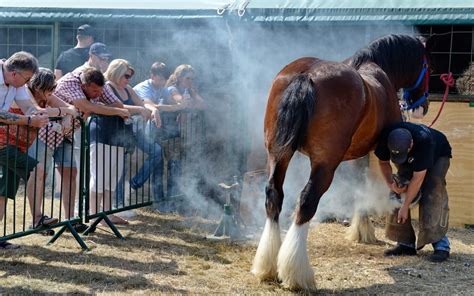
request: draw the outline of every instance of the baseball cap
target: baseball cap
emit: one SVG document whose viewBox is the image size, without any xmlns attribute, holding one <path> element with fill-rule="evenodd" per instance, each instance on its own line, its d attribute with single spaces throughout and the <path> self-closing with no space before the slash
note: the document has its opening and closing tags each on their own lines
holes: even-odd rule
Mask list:
<svg viewBox="0 0 474 296">
<path fill-rule="evenodd" d="M 387 144 L 390 151 L 390 159 L 396 164 L 403 164 L 407 160 L 408 156 L 409 149 L 411 145 L 412 141 L 412 136 L 410 132 L 406 129 L 402 128 L 397 128 L 390 132 Z"/>
<path fill-rule="evenodd" d="M 82 36 L 94 36 L 94 31 L 93 27 L 87 24 L 85 24 L 80 26 L 79 26 L 77 30 L 77 35 Z"/>
<path fill-rule="evenodd" d="M 98 56 L 102 58 L 110 58 L 112 55 L 107 48 L 105 44 L 98 42 L 96 43 L 94 43 L 90 46 L 89 53 L 90 54 Z"/>
</svg>

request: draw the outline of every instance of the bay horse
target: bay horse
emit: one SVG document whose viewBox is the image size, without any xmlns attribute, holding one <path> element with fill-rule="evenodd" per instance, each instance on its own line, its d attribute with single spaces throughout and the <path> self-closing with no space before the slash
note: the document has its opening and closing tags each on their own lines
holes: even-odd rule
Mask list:
<svg viewBox="0 0 474 296">
<path fill-rule="evenodd" d="M 320 198 L 330 185 L 337 167 L 342 161 L 359 158 L 368 154 L 375 146 L 379 135 L 383 128 L 402 120 L 397 91 L 402 88 L 406 89 L 404 96 L 411 108 L 422 105 L 426 114 L 428 107 L 427 94 L 429 58 L 428 40 L 426 47 L 420 39 L 406 35 L 390 35 L 377 39 L 342 63 L 327 61 L 311 57 L 305 57 L 294 61 L 283 68 L 273 81 L 268 98 L 264 122 L 264 133 L 269 175 L 265 191 L 266 222 L 253 263 L 252 272 L 261 280 L 280 280 L 283 286 L 292 289 L 315 289 L 314 272 L 310 265 L 306 246 L 309 224 L 317 209 Z M 280 239 L 279 217 L 283 202 L 283 184 L 289 163 L 296 150 L 304 154 L 310 159 L 311 169 L 309 180 L 300 194 L 292 223 L 282 244 Z"/>
</svg>

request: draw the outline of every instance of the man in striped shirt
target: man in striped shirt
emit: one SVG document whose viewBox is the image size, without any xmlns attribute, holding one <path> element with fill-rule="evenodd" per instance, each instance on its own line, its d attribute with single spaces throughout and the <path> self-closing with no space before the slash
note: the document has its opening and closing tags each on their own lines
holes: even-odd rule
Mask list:
<svg viewBox="0 0 474 296">
<path fill-rule="evenodd" d="M 66 102 L 75 106 L 83 115 L 84 120 L 91 114 L 112 115 L 128 118 L 130 115 L 121 102 L 105 84 L 105 79 L 100 70 L 90 67 L 80 67 L 74 71 L 63 76 L 58 82 L 54 95 Z M 64 157 L 58 167 L 59 172 L 62 174 L 62 181 L 63 187 L 61 191 L 66 198 L 62 199 L 67 219 L 73 216 L 75 202 L 76 180 L 77 170 L 73 155 L 74 141 L 72 135 L 61 136 L 60 138 L 52 136 L 53 131 L 42 129 L 39 136 L 48 146 L 55 145 L 59 149 L 64 149 L 63 153 Z M 76 229 L 81 233 L 86 227 L 82 225 L 77 225 Z"/>
</svg>

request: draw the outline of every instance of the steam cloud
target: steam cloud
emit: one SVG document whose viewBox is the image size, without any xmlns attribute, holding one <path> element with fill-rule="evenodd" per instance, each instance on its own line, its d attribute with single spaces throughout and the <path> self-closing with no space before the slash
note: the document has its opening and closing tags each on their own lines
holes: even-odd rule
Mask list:
<svg viewBox="0 0 474 296">
<path fill-rule="evenodd" d="M 414 28 L 393 24 L 385 27 L 379 25 L 304 24 L 286 24 L 282 23 L 264 24 L 233 21 L 210 21 L 204 25 L 206 34 L 198 28 L 194 30 L 175 30 L 172 35 L 170 44 L 150 44 L 150 51 L 153 56 L 161 56 L 164 62 L 173 65 L 168 59 L 193 65 L 197 69 L 198 87 L 210 106 L 206 118 L 207 142 L 203 150 L 219 151 L 216 158 L 196 158 L 187 170 L 200 172 L 205 183 L 216 185 L 221 182 L 232 183 L 232 175 L 239 175 L 239 171 L 247 171 L 265 167 L 265 153 L 263 141 L 263 120 L 267 97 L 272 80 L 285 65 L 300 57 L 311 56 L 327 60 L 341 61 L 349 57 L 357 50 L 378 37 L 392 33 L 414 34 Z M 329 216 L 350 218 L 355 208 L 366 211 L 379 213 L 390 208 L 387 202 L 388 189 L 382 184 L 371 181 L 364 177 L 367 173 L 362 169 L 352 168 L 343 162 L 338 170 L 332 186 L 321 200 L 316 217 L 319 222 Z M 290 165 L 284 186 L 285 196 L 283 219 L 289 219 L 294 209 L 295 201 L 309 177 L 309 159 L 296 154 Z M 182 180 L 190 204 L 206 213 L 218 214 L 222 212 L 220 202 L 208 196 L 217 192 L 204 192 L 197 190 L 197 180 Z M 248 224 L 259 223 L 265 217 L 264 200 L 260 194 L 254 201 L 254 213 L 255 221 L 243 221 Z M 246 158 L 240 155 L 257 155 L 253 162 L 246 163 Z M 214 91 L 225 88 L 216 96 Z"/>
</svg>

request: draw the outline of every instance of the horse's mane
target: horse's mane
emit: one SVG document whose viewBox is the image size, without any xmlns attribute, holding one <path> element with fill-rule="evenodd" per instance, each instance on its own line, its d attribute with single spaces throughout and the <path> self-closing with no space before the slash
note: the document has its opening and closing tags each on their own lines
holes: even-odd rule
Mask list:
<svg viewBox="0 0 474 296">
<path fill-rule="evenodd" d="M 357 69 L 361 68 L 361 65 L 368 62 L 372 62 L 378 65 L 385 72 L 390 76 L 395 77 L 401 77 L 406 74 L 411 73 L 420 67 L 425 50 L 422 42 L 418 38 L 407 35 L 397 35 L 393 34 L 379 38 L 372 42 L 365 48 L 359 50 L 351 57 L 349 64 Z"/>
</svg>

